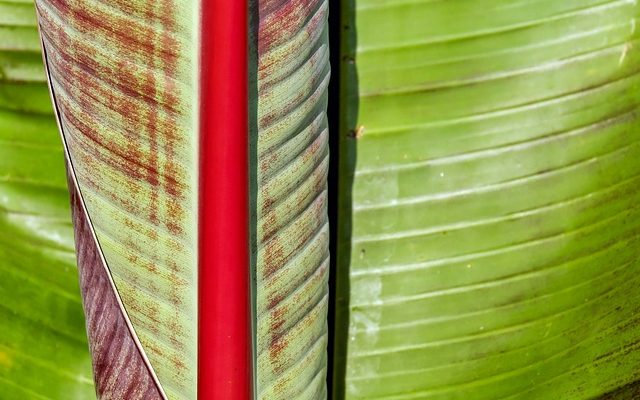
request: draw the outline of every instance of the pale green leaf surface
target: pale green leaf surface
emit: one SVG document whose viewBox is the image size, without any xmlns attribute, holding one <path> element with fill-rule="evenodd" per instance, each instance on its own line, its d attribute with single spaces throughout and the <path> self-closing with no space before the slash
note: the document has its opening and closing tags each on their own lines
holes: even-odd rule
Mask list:
<svg viewBox="0 0 640 400">
<path fill-rule="evenodd" d="M 508 0 L 412 1 L 358 0 L 355 15 L 357 34 L 356 65 L 359 100 L 357 122 L 352 128 L 357 133 L 349 278 L 350 285 L 349 330 L 345 389 L 347 398 L 414 399 L 588 399 L 640 379 L 640 292 L 637 279 L 640 272 L 640 218 L 638 210 L 640 174 L 640 57 L 636 24 L 640 11 L 635 1 L 586 1 Z"/>
<path fill-rule="evenodd" d="M 108 3 L 90 0 L 59 2 L 39 0 L 37 6 L 52 88 L 60 116 L 62 129 L 79 187 L 100 246 L 127 315 L 163 390 L 170 399 L 194 399 L 197 387 L 197 137 L 197 56 L 199 21 L 197 4 L 191 1 L 116 1 Z"/>
<path fill-rule="evenodd" d="M 46 106 L 48 91 L 38 43 L 33 4 L 0 2 L 0 32 L 10 32 L 13 43 L 25 41 L 26 46 L 19 50 L 4 46 L 7 37 L 0 35 L 0 134 L 0 398 L 7 400 L 39 399 L 82 400 L 95 397 L 91 372 L 91 362 L 86 336 L 75 261 L 73 238 L 62 148 L 51 106 Z"/>
<path fill-rule="evenodd" d="M 291 399 L 326 399 L 326 363 L 329 253 L 328 248 L 329 238 L 327 212 L 328 133 L 326 113 L 329 64 L 327 21 L 328 3 L 324 0 L 301 1 L 289 0 L 275 6 L 267 1 L 260 1 L 260 23 L 258 39 L 257 174 L 256 345 L 257 398 L 266 400 Z"/>
</svg>

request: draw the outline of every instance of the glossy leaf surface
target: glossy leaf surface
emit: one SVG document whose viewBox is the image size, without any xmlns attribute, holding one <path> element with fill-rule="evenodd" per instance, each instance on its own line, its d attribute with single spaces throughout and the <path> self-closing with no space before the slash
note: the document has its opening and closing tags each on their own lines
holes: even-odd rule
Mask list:
<svg viewBox="0 0 640 400">
<path fill-rule="evenodd" d="M 65 176 L 63 151 L 50 102 L 41 56 L 34 8 L 31 2 L 1 1 L 0 6 L 0 397 L 4 400 L 43 399 L 82 400 L 94 397 L 94 390 L 74 253 L 73 234 Z"/>
<path fill-rule="evenodd" d="M 346 398 L 423 399 L 588 399 L 640 379 L 640 292 L 637 279 L 640 271 L 638 188 L 640 171 L 640 57 L 636 24 L 640 10 L 635 1 L 570 0 L 566 1 L 526 0 L 397 1 L 357 0 L 353 9 L 345 5 L 342 16 L 357 30 L 357 45 L 353 48 L 357 75 L 342 81 L 342 96 L 358 93 L 359 104 L 349 104 L 347 114 L 358 116 L 343 123 L 343 136 L 350 130 L 356 158 L 353 185 L 352 235 L 349 254 L 339 254 L 341 261 L 348 260 L 350 293 L 348 347 L 345 379 L 337 390 L 345 390 Z M 348 75 L 351 67 L 347 56 L 341 71 Z"/>
</svg>

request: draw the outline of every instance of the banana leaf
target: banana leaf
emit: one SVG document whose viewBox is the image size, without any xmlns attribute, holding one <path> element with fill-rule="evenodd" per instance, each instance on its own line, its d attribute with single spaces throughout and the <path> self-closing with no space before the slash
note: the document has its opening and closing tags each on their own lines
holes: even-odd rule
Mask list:
<svg viewBox="0 0 640 400">
<path fill-rule="evenodd" d="M 257 67 L 256 73 L 257 87 L 256 241 L 257 245 L 256 268 L 256 312 L 257 318 L 256 355 L 257 380 L 256 399 L 326 399 L 326 350 L 328 337 L 327 318 L 328 297 L 329 245 L 327 176 L 329 165 L 328 130 L 326 113 L 328 84 L 330 76 L 327 20 L 329 3 L 325 0 L 294 0 L 279 2 L 260 0 L 258 4 Z"/>
<path fill-rule="evenodd" d="M 328 3 L 324 0 L 198 2 L 193 0 L 144 1 L 36 0 L 49 83 L 67 154 L 82 289 L 98 395 L 102 398 L 146 398 L 191 399 L 210 396 L 227 399 L 244 398 L 248 386 L 253 387 L 255 399 L 326 398 L 328 234 L 326 177 L 328 168 L 326 93 L 329 78 L 327 26 Z M 221 252 L 246 229 L 247 245 L 228 259 L 208 261 L 210 252 Z M 240 92 L 247 117 L 247 130 L 235 130 L 236 110 L 227 108 Z M 227 351 L 238 346 L 251 355 L 249 376 L 242 377 L 242 350 L 232 358 Z M 224 203 L 240 185 L 247 194 L 246 204 Z M 243 212 L 227 232 L 211 235 L 239 209 Z M 237 45 L 244 34 L 251 53 L 245 65 L 233 65 L 248 48 Z M 225 145 L 246 139 L 247 146 L 231 156 Z M 243 276 L 236 268 L 247 269 L 245 282 L 225 281 L 231 276 Z M 242 15 L 230 25 L 225 12 L 236 12 L 242 6 Z M 243 152 L 249 154 L 247 180 L 243 182 L 245 164 Z M 243 309 L 244 294 L 251 296 L 250 308 Z M 243 332 L 242 318 L 248 320 L 249 331 Z M 212 347 L 225 353 L 212 354 Z"/>
<path fill-rule="evenodd" d="M 339 159 L 336 302 L 333 385 L 334 398 L 438 399 L 473 398 L 635 398 L 640 371 L 637 217 L 638 55 L 636 49 L 636 1 L 463 0 L 457 1 L 361 0 L 340 4 L 339 99 Z M 208 76 L 198 57 L 208 22 L 197 2 L 113 2 L 108 5 L 81 0 L 37 1 L 50 83 L 68 157 L 81 281 L 98 392 L 103 398 L 195 398 L 199 382 L 202 345 L 215 338 L 198 337 L 199 299 L 207 288 L 199 281 L 203 240 L 201 228 L 203 160 L 218 153 L 202 151 L 203 121 L 211 119 L 197 105 L 212 97 L 201 89 Z M 248 80 L 248 222 L 252 305 L 248 311 L 255 398 L 326 398 L 327 280 L 328 258 L 326 88 L 328 83 L 326 1 L 264 1 L 250 2 Z M 47 110 L 47 100 L 34 100 L 27 89 L 6 91 L 4 103 Z"/>
<path fill-rule="evenodd" d="M 640 379 L 640 220 L 639 216 L 640 136 L 640 57 L 636 25 L 640 10 L 636 1 L 556 0 L 359 0 L 341 3 L 343 32 L 340 72 L 341 204 L 339 216 L 337 336 L 348 338 L 335 348 L 334 398 L 359 399 L 586 399 L 611 393 L 608 398 L 634 398 L 634 382 Z"/>
<path fill-rule="evenodd" d="M 0 1 L 0 397 L 4 400 L 45 399 L 89 399 L 95 396 L 90 361 L 75 263 L 73 235 L 64 167 L 64 156 L 50 102 L 41 55 L 34 6 L 28 1 Z"/>
</svg>

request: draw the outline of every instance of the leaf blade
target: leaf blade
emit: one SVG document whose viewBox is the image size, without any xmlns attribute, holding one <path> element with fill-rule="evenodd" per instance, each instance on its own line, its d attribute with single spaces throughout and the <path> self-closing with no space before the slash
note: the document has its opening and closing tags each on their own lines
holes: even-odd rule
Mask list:
<svg viewBox="0 0 640 400">
<path fill-rule="evenodd" d="M 634 324 L 640 301 L 633 282 L 638 268 L 637 237 L 637 104 L 636 4 L 629 2 L 487 2 L 359 2 L 355 14 L 358 35 L 357 56 L 359 107 L 357 121 L 347 128 L 359 132 L 353 142 L 357 159 L 354 173 L 352 218 L 353 234 L 349 260 L 350 314 L 346 385 L 347 398 L 515 398 L 534 397 L 591 398 L 637 380 L 637 343 L 640 334 Z"/>
<path fill-rule="evenodd" d="M 327 211 L 328 135 L 326 115 L 327 89 L 329 76 L 327 22 L 327 2 L 318 0 L 306 1 L 294 0 L 275 4 L 260 0 L 257 48 L 257 178 L 256 347 L 257 399 L 325 398 L 328 289 L 328 226 Z"/>
</svg>

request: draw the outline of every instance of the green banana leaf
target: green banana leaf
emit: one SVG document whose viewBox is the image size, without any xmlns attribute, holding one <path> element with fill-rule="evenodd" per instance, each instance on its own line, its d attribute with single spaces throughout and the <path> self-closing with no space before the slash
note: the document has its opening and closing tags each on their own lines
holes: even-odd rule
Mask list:
<svg viewBox="0 0 640 400">
<path fill-rule="evenodd" d="M 341 3 L 340 130 L 337 300 L 333 387 L 335 398 L 434 399 L 543 399 L 635 399 L 640 372 L 640 314 L 638 216 L 640 64 L 635 23 L 640 11 L 634 0 L 359 0 Z M 145 43 L 112 41 L 100 18 L 129 25 L 133 32 L 151 32 L 143 17 L 167 23 L 162 11 L 119 3 L 133 18 L 102 5 L 75 21 L 60 17 L 85 9 L 81 0 L 70 1 L 64 10 L 58 2 L 38 1 L 53 86 L 78 183 L 101 247 L 133 327 L 168 398 L 194 398 L 196 374 L 195 245 L 197 146 L 193 127 L 195 6 L 185 1 L 167 30 L 151 28 L 157 42 L 151 55 Z M 326 1 L 260 3 L 256 67 L 254 191 L 256 249 L 256 398 L 325 398 L 327 233 L 325 176 L 327 172 L 326 87 L 328 81 Z M 32 6 L 28 3 L 0 1 L 0 333 L 0 398 L 93 398 L 89 362 L 78 293 L 62 153 L 46 90 Z M 87 18 L 100 26 L 102 36 L 87 35 Z M 166 52 L 175 64 L 164 65 Z"/>
<path fill-rule="evenodd" d="M 636 1 L 570 0 L 358 0 L 342 4 L 341 16 L 345 34 L 341 51 L 341 170 L 338 260 L 338 334 L 348 339 L 336 347 L 335 398 L 360 399 L 589 399 L 640 380 L 640 128 L 640 55 L 636 25 L 640 10 Z"/>
<path fill-rule="evenodd" d="M 42 60 L 33 3 L 25 1 L 0 1 L 0 397 L 4 400 L 45 399 L 90 399 L 95 397 L 91 372 L 91 361 L 86 337 L 75 262 L 73 238 L 62 146 L 50 103 Z"/>
</svg>

